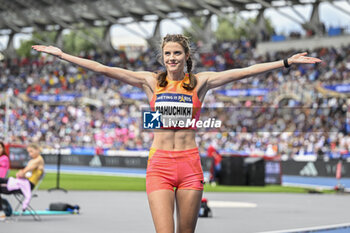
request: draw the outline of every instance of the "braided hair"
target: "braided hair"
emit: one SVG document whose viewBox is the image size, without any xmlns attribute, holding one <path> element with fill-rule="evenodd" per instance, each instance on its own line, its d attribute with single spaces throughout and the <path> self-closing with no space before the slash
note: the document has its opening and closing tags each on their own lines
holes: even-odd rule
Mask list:
<svg viewBox="0 0 350 233">
<path fill-rule="evenodd" d="M 187 71 L 189 75 L 189 83 L 183 83 L 183 88 L 187 90 L 192 90 L 196 87 L 197 81 L 195 77 L 192 73 L 193 64 L 192 59 L 190 53 L 189 38 L 181 34 L 178 34 L 170 35 L 169 34 L 164 37 L 161 46 L 162 51 L 166 43 L 171 42 L 175 42 L 180 44 L 183 48 L 185 52 L 185 54 L 189 54 L 189 57 L 186 62 L 187 67 Z M 166 79 L 167 73 L 167 71 L 160 73 L 157 78 L 158 82 L 159 87 L 166 87 L 168 83 Z"/>
</svg>

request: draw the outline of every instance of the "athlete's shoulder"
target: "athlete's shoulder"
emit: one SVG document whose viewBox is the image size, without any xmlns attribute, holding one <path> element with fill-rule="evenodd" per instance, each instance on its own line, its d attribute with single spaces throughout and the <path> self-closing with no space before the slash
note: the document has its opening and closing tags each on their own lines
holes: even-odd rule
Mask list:
<svg viewBox="0 0 350 233">
<path fill-rule="evenodd" d="M 206 79 L 215 73 L 217 72 L 204 71 L 206 72 L 200 72 L 196 74 L 196 77 L 199 79 Z"/>
<path fill-rule="evenodd" d="M 145 75 L 144 76 L 145 82 L 146 80 L 145 86 L 144 84 L 143 87 L 144 89 L 146 84 L 146 86 L 147 86 L 151 88 L 153 90 L 157 82 L 157 74 L 154 72 L 144 72 Z"/>
<path fill-rule="evenodd" d="M 195 75 L 195 76 L 197 80 L 197 88 L 196 86 L 197 91 L 202 89 L 203 87 L 204 86 L 205 86 L 208 80 L 209 76 L 207 73 L 209 72 L 201 72 L 196 74 Z"/>
</svg>

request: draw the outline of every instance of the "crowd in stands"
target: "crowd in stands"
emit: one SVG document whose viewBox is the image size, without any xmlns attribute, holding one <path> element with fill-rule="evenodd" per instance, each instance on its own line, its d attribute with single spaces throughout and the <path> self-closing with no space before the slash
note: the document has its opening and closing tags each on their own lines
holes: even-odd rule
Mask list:
<svg viewBox="0 0 350 233">
<path fill-rule="evenodd" d="M 321 48 L 309 52 L 310 56 L 318 57 L 324 61 L 316 65 L 298 65 L 288 69 L 280 69 L 231 83 L 207 94 L 204 107 L 212 109 L 217 108 L 218 119 L 222 118 L 225 127 L 217 132 L 199 132 L 197 138 L 202 154 L 211 144 L 223 151 L 272 156 L 284 154 L 291 155 L 313 153 L 322 156 L 332 153 L 348 153 L 350 146 L 349 126 L 346 118 L 346 114 L 349 103 L 344 95 L 333 95 L 318 92 L 317 86 L 350 84 L 350 45 L 342 48 Z M 47 146 L 58 144 L 62 146 L 96 146 L 123 150 L 130 149 L 147 150 L 152 140 L 152 132 L 142 129 L 141 107 L 148 105 L 145 97 L 138 100 L 125 98 L 129 93 L 140 93 L 140 89 L 116 81 L 57 59 L 52 56 L 35 56 L 31 58 L 4 60 L 0 62 L 0 93 L 10 93 L 12 97 L 9 124 L 8 140 L 12 143 L 23 143 L 38 142 Z M 195 52 L 192 57 L 195 62 L 195 72 L 208 71 L 221 71 L 229 69 L 245 67 L 258 63 L 282 59 L 297 51 L 269 53 L 258 55 L 251 41 L 215 43 L 211 52 Z M 151 50 L 147 50 L 135 59 L 129 59 L 124 51 L 116 51 L 112 54 L 92 52 L 81 55 L 87 58 L 93 59 L 105 64 L 135 70 L 161 71 L 163 66 L 158 62 L 157 55 Z M 217 90 L 258 89 L 261 88 L 269 89 L 269 95 L 250 97 L 245 96 L 233 97 L 220 95 Z M 59 101 L 50 102 L 32 101 L 33 96 L 75 94 L 80 96 L 69 102 Z M 5 138 L 5 100 L 0 100 L 0 140 Z M 274 107 L 288 110 L 277 114 Z M 286 94 L 290 95 L 276 102 L 276 99 Z M 82 97 L 92 102 L 81 102 Z M 310 113 L 310 108 L 319 110 Z M 300 108 L 296 112 L 290 108 Z M 194 51 L 198 49 L 194 44 Z"/>
</svg>

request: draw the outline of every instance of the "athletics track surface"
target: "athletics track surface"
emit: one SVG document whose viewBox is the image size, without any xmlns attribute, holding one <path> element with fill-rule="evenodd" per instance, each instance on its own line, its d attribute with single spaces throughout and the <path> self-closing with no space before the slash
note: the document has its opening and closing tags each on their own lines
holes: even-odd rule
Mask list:
<svg viewBox="0 0 350 233">
<path fill-rule="evenodd" d="M 208 199 L 213 211 L 213 218 L 199 218 L 196 233 L 229 233 L 236 232 L 240 233 L 251 232 L 314 232 L 337 233 L 350 232 L 350 228 L 344 227 L 350 225 L 349 214 L 350 205 L 349 201 L 350 195 L 344 194 L 287 194 L 265 193 L 204 193 L 204 197 Z M 22 216 L 18 218 L 10 219 L 0 225 L 1 232 L 12 233 L 27 232 L 63 232 L 68 233 L 72 232 L 92 233 L 101 232 L 105 233 L 114 232 L 126 233 L 141 232 L 154 232 L 152 220 L 148 207 L 146 193 L 142 192 L 81 191 L 70 191 L 66 194 L 60 191 L 49 192 L 45 191 L 39 191 L 39 197 L 32 200 L 32 204 L 36 209 L 44 210 L 53 202 L 66 202 L 72 204 L 79 204 L 81 208 L 81 214 L 77 215 L 53 216 L 42 216 L 42 222 L 34 222 L 31 217 Z M 295 184 L 299 177 L 283 177 L 283 181 Z M 138 169 L 132 172 L 128 169 L 125 173 L 143 175 L 142 171 Z M 70 166 L 62 166 L 62 172 L 68 172 L 74 167 Z M 86 172 L 99 172 L 95 169 L 79 168 Z M 333 186 L 333 180 L 327 180 L 331 183 L 322 183 L 321 186 Z M 306 180 L 303 184 L 310 184 L 311 180 Z M 14 200 L 8 197 L 12 204 Z M 47 167 L 48 173 L 52 169 Z M 321 231 L 322 227 L 328 229 Z M 338 229 L 329 230 L 334 227 Z"/>
</svg>

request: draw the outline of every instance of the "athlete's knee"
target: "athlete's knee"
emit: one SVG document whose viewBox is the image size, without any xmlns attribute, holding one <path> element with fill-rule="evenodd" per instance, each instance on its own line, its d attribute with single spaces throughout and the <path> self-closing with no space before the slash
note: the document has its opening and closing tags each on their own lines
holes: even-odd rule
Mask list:
<svg viewBox="0 0 350 233">
<path fill-rule="evenodd" d="M 176 233 L 194 233 L 195 231 L 195 226 L 191 225 L 181 224 L 180 225 L 177 229 Z"/>
<path fill-rule="evenodd" d="M 156 233 L 174 233 L 174 228 L 172 227 L 167 226 L 165 227 L 159 227 L 157 228 L 156 226 Z"/>
</svg>

